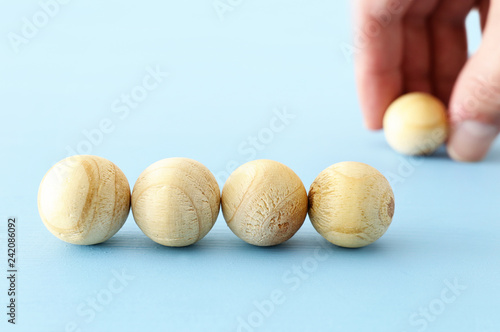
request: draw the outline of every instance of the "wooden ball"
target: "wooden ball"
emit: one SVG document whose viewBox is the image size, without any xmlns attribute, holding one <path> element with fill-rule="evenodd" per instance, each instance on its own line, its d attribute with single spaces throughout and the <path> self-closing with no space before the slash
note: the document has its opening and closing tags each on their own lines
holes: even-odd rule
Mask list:
<svg viewBox="0 0 500 332">
<path fill-rule="evenodd" d="M 309 216 L 313 226 L 328 241 L 339 246 L 353 248 L 365 246 L 375 241 L 385 233 L 391 223 L 394 212 L 395 205 L 393 192 L 388 181 L 381 173 L 371 166 L 357 162 L 342 162 L 331 166 L 320 173 L 311 186 L 309 194 Z"/>
<path fill-rule="evenodd" d="M 214 176 L 206 167 L 197 161 L 185 158 L 170 158 L 156 162 L 143 171 L 134 186 L 132 197 L 132 210 L 136 223 L 145 234 L 154 241 L 165 246 L 177 247 L 188 246 L 200 240 L 210 231 L 217 219 L 220 207 L 220 189 Z"/>
<path fill-rule="evenodd" d="M 448 132 L 446 109 L 445 105 L 441 101 L 430 94 L 422 93 L 409 93 L 397 99 L 390 105 L 385 114 L 383 123 L 386 139 L 390 146 L 395 150 L 403 154 L 410 155 L 424 155 L 431 154 L 441 146 L 447 138 Z"/>
<path fill-rule="evenodd" d="M 242 165 L 231 174 L 223 188 L 222 197 L 222 209 L 224 217 L 230 229 L 240 238 L 248 243 L 259 246 L 270 246 L 279 244 L 291 238 L 302 225 L 307 214 L 308 199 L 306 190 L 300 178 L 288 167 L 278 162 L 269 160 L 256 160 Z"/>
<path fill-rule="evenodd" d="M 90 245 L 100 243 L 109 239 L 122 227 L 126 220 L 130 209 L 130 189 L 128 181 L 122 171 L 113 163 L 101 157 L 85 155 L 79 155 L 64 159 L 52 167 L 46 174 L 40 184 L 38 195 L 38 208 L 42 221 L 50 232 L 60 239 L 69 243 L 83 245 Z"/>
</svg>

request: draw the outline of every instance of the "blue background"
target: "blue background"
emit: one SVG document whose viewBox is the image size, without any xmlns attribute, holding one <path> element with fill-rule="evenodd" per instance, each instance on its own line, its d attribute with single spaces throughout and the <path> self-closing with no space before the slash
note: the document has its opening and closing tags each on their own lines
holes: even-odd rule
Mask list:
<svg viewBox="0 0 500 332">
<path fill-rule="evenodd" d="M 311 331 L 499 331 L 500 189 L 498 179 L 500 148 L 498 141 L 484 163 L 464 164 L 451 162 L 443 151 L 425 160 L 402 157 L 388 147 L 382 134 L 364 130 L 355 89 L 352 58 L 341 51 L 351 44 L 350 10 L 348 1 L 260 0 L 234 2 L 233 10 L 220 17 L 210 1 L 73 1 L 62 6 L 43 28 L 16 52 L 8 38 L 10 32 L 20 34 L 24 16 L 30 20 L 41 9 L 37 1 L 0 1 L 0 69 L 1 155 L 0 166 L 1 268 L 6 271 L 6 219 L 11 216 L 18 217 L 18 324 L 14 327 L 6 323 L 7 279 L 0 280 L 1 331 L 70 331 L 74 325 L 82 331 L 238 331 Z M 361 249 L 347 250 L 328 244 L 312 227 L 308 219 L 293 239 L 272 249 L 249 246 L 230 232 L 221 215 L 211 232 L 196 245 L 180 249 L 161 247 L 147 238 L 136 225 L 131 215 L 123 228 L 105 244 L 87 247 L 68 245 L 47 232 L 38 215 L 36 201 L 39 182 L 52 165 L 80 147 L 81 151 L 110 159 L 124 171 L 132 187 L 139 174 L 150 164 L 163 158 L 179 156 L 197 159 L 217 174 L 221 188 L 228 170 L 251 159 L 271 158 L 290 166 L 302 179 L 307 189 L 321 170 L 336 162 L 351 160 L 368 163 L 388 176 L 396 194 L 396 213 L 391 228 L 377 243 Z M 149 66 L 170 73 L 134 110 L 115 112 L 121 97 L 141 85 Z M 277 109 L 293 114 L 293 118 L 271 137 L 268 129 Z M 112 122 L 112 130 L 90 143 L 83 132 L 96 130 L 103 119 Z M 477 15 L 470 18 L 472 52 L 480 42 Z M 109 293 L 109 287 L 122 272 L 129 276 L 117 293 Z M 259 150 L 248 151 L 248 137 L 261 134 Z M 86 301 L 99 297 L 107 304 L 91 310 Z M 272 311 L 268 305 L 274 291 L 282 295 Z M 259 312 L 257 302 L 265 306 L 265 315 Z M 428 310 L 433 316 L 423 317 L 420 310 Z M 449 284 L 460 284 L 454 294 Z"/>
</svg>

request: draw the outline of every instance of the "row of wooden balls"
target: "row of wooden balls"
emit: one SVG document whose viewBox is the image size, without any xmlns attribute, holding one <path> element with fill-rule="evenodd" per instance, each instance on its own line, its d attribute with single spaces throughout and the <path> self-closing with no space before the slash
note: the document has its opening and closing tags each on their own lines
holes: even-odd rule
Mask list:
<svg viewBox="0 0 500 332">
<path fill-rule="evenodd" d="M 156 162 L 143 171 L 135 184 L 131 195 L 129 184 L 124 174 L 114 163 L 98 156 L 80 155 L 64 159 L 50 169 L 41 182 L 38 195 L 38 209 L 43 222 L 50 232 L 60 239 L 73 244 L 88 245 L 104 242 L 113 236 L 124 224 L 131 206 L 134 218 L 140 229 L 155 242 L 167 246 L 179 247 L 191 245 L 206 236 L 218 218 L 220 206 L 228 226 L 242 240 L 257 246 L 270 246 L 279 244 L 291 238 L 302 225 L 308 213 L 315 229 L 330 242 L 343 247 L 362 247 L 375 241 L 385 233 L 391 222 L 394 212 L 394 195 L 389 183 L 383 175 L 371 166 L 356 162 L 344 162 L 333 165 L 321 172 L 312 185 L 308 195 L 300 178 L 288 167 L 278 162 L 269 160 L 257 160 L 244 164 L 234 171 L 225 183 L 221 194 L 216 179 L 206 167 L 197 161 L 185 158 L 170 158 Z"/>
</svg>

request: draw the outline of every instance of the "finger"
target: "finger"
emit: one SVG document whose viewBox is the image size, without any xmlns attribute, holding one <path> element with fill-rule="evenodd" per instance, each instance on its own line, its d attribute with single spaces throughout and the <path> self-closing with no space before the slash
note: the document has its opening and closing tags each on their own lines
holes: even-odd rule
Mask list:
<svg viewBox="0 0 500 332">
<path fill-rule="evenodd" d="M 357 39 L 363 41 L 359 48 L 359 52 L 356 57 L 356 76 L 361 108 L 364 115 L 365 125 L 370 129 L 382 129 L 383 114 L 392 101 L 402 93 L 402 76 L 401 72 L 403 40 L 402 29 L 402 18 L 410 5 L 415 0 L 409 0 L 404 2 L 385 0 L 360 0 L 356 11 L 357 15 L 356 29 Z"/>
<path fill-rule="evenodd" d="M 477 161 L 483 159 L 492 143 L 500 131 L 500 61 L 500 44 L 498 40 L 500 32 L 500 1 L 491 2 L 490 10 L 484 32 L 483 42 L 478 51 L 469 61 L 460 76 L 453 92 L 450 107 L 450 118 L 452 126 L 451 135 L 448 144 L 448 152 L 453 159 L 461 161 Z"/>
<path fill-rule="evenodd" d="M 467 37 L 465 24 L 465 20 L 468 14 L 474 7 L 476 0 L 442 0 L 436 9 L 430 21 L 431 31 L 432 55 L 432 77 L 433 89 L 435 96 L 442 100 L 447 105 L 448 105 L 451 92 L 460 72 L 464 66 L 468 58 Z"/>
<path fill-rule="evenodd" d="M 479 0 L 478 3 L 478 8 L 480 16 L 481 22 L 481 28 L 484 32 L 484 30 L 486 24 L 488 12 L 489 12 L 490 0 Z"/>
<path fill-rule="evenodd" d="M 431 64 L 430 33 L 428 23 L 428 19 L 438 3 L 438 0 L 421 0 L 413 3 L 409 9 L 403 21 L 403 33 L 404 43 L 403 68 L 404 92 L 423 92 L 432 93 L 430 80 Z"/>
</svg>

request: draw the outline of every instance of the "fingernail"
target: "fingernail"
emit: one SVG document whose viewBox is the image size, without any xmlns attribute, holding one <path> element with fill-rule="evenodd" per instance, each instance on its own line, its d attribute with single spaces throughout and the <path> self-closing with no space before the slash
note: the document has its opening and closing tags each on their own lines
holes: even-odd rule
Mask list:
<svg viewBox="0 0 500 332">
<path fill-rule="evenodd" d="M 472 120 L 466 120 L 456 125 L 452 130 L 448 144 L 448 153 L 452 159 L 464 162 L 470 162 L 482 160 L 487 153 L 492 143 L 500 131 L 500 129 L 496 126 Z"/>
</svg>

